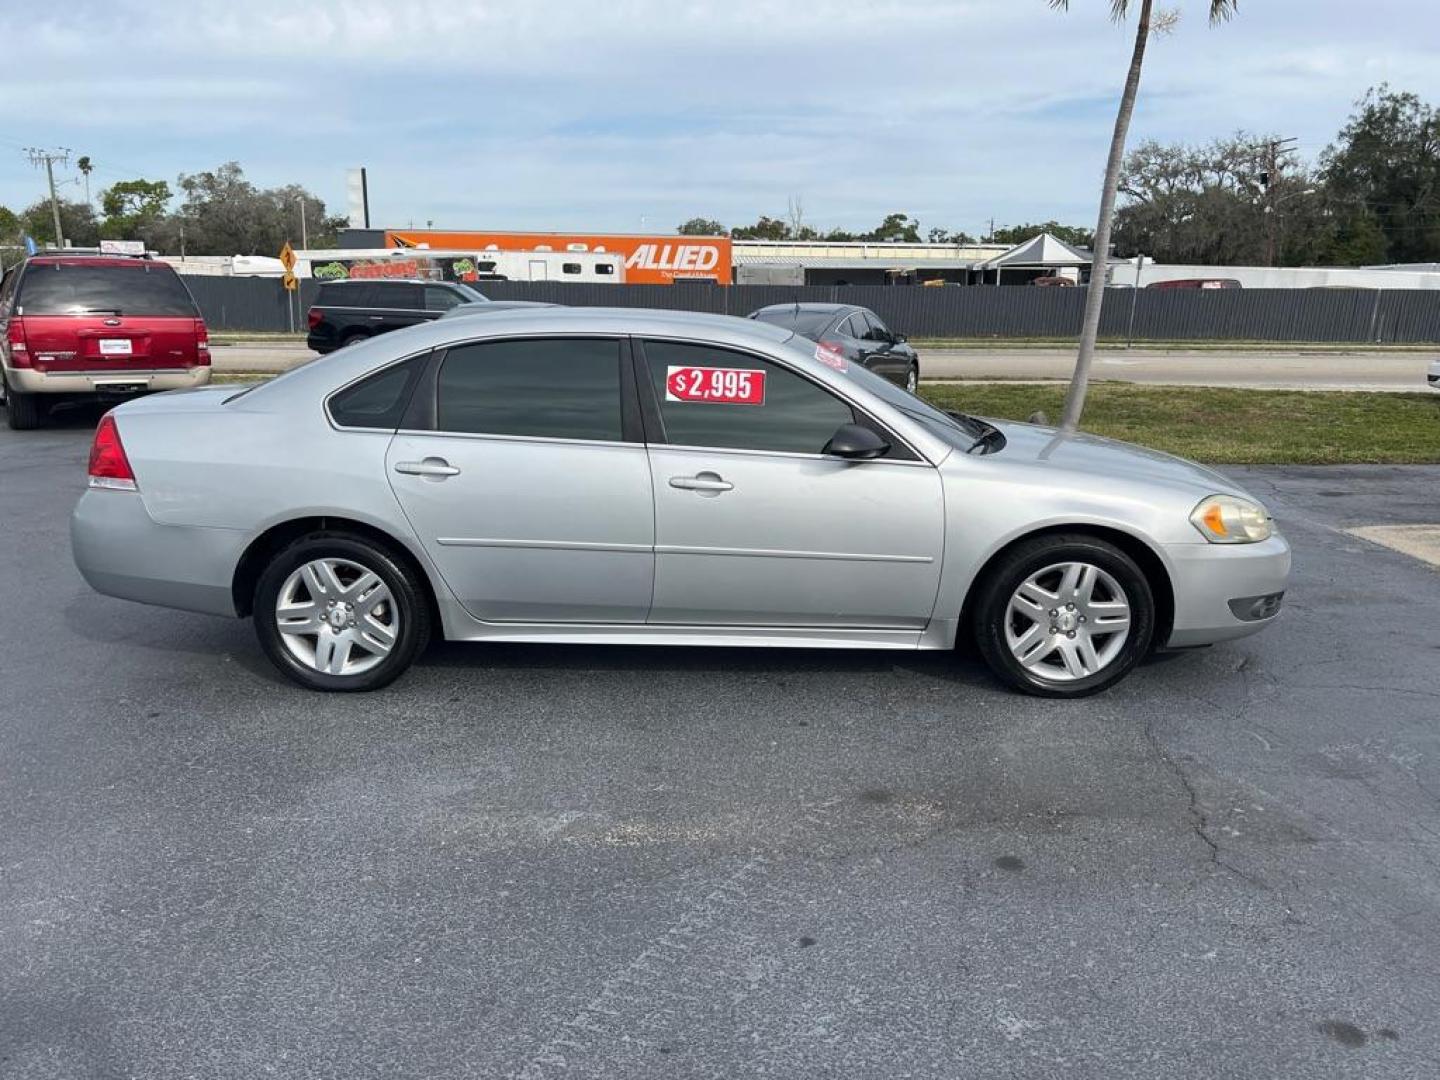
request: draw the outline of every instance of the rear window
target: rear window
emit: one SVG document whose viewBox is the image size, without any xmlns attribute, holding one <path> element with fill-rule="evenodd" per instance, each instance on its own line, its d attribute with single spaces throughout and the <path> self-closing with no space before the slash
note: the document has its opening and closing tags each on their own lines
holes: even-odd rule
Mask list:
<svg viewBox="0 0 1440 1080">
<path fill-rule="evenodd" d="M 817 340 L 835 316 L 834 312 L 797 311 L 792 307 L 762 310 L 754 315 L 757 320 L 790 329 L 801 336 Z"/>
<path fill-rule="evenodd" d="M 21 284 L 18 305 L 25 315 L 74 315 L 90 313 L 111 313 L 129 316 L 151 316 L 200 317 L 195 303 L 174 270 L 167 266 L 138 263 L 134 266 L 93 266 L 73 264 L 32 264 L 26 268 Z"/>
</svg>

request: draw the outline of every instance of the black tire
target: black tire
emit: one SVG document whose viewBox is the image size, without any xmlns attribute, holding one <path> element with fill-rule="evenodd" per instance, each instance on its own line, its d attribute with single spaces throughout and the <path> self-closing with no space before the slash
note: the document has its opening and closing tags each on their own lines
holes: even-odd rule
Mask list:
<svg viewBox="0 0 1440 1080">
<path fill-rule="evenodd" d="M 47 411 L 38 399 L 39 395 L 19 392 L 6 387 L 5 400 L 8 426 L 13 430 L 31 430 L 39 428 L 43 425 L 47 415 Z"/>
<path fill-rule="evenodd" d="M 387 685 L 409 668 L 414 659 L 427 645 L 431 631 L 431 618 L 425 583 L 392 551 L 368 539 L 347 533 L 314 533 L 300 538 L 274 556 L 261 574 L 255 588 L 252 611 L 258 640 L 265 653 L 282 673 L 305 688 L 326 691 L 351 692 L 371 691 Z M 316 670 L 292 654 L 278 625 L 276 607 L 281 589 L 294 571 L 316 559 L 341 559 L 375 573 L 389 590 L 400 626 L 388 655 L 364 671 L 352 674 L 333 674 Z"/>
<path fill-rule="evenodd" d="M 1150 583 L 1131 557 L 1110 542 L 1084 534 L 1051 534 L 1020 542 L 1002 555 L 979 583 L 971 607 L 971 628 L 978 650 L 994 674 L 1008 685 L 1031 695 L 1054 698 L 1079 698 L 1099 693 L 1119 681 L 1150 651 L 1155 629 L 1155 604 Z M 1130 619 L 1127 636 L 1114 656 L 1095 673 L 1065 681 L 1043 677 L 1021 663 L 1012 652 L 1005 635 L 1011 619 L 1010 600 L 1022 583 L 1050 566 L 1067 562 L 1087 563 L 1105 572 L 1117 583 L 1129 605 Z"/>
<path fill-rule="evenodd" d="M 913 393 L 918 393 L 919 383 L 919 368 L 918 364 L 912 364 L 906 373 L 905 388 Z M 909 386 L 913 377 L 914 387 Z"/>
<path fill-rule="evenodd" d="M 352 330 L 343 335 L 340 340 L 337 348 L 342 349 L 354 344 L 367 340 L 373 335 L 364 330 Z"/>
</svg>

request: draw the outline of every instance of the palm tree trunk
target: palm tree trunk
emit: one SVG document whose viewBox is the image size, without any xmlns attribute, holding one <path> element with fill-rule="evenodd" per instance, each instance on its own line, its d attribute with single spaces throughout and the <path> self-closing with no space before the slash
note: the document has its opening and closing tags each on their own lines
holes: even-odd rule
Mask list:
<svg viewBox="0 0 1440 1080">
<path fill-rule="evenodd" d="M 1060 427 L 1062 431 L 1074 431 L 1078 426 L 1083 409 L 1094 355 L 1105 291 L 1112 220 L 1128 131 L 1137 95 L 1145 51 L 1150 31 L 1153 0 L 1143 0 L 1136 30 L 1136 37 L 1130 65 L 1115 123 L 1105 174 L 1099 215 L 1094 240 L 1094 255 L 1075 370 L 1065 399 Z"/>
</svg>

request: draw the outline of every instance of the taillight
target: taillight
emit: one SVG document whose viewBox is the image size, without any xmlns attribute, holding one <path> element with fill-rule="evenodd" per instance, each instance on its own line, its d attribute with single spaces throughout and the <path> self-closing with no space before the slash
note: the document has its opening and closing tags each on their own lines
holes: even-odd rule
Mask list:
<svg viewBox="0 0 1440 1080">
<path fill-rule="evenodd" d="M 137 490 L 137 484 L 118 432 L 118 428 L 111 414 L 105 414 L 99 423 L 92 444 L 89 462 L 89 487 L 132 491 Z"/>
<path fill-rule="evenodd" d="M 312 307 L 308 310 L 307 317 L 308 328 L 312 330 L 318 328 L 323 318 L 323 314 L 318 307 Z"/>
<path fill-rule="evenodd" d="M 7 341 L 10 352 L 11 365 L 18 368 L 30 368 L 32 363 L 25 336 L 23 326 L 19 318 L 12 318 L 8 324 L 7 333 Z"/>
<path fill-rule="evenodd" d="M 196 319 L 195 324 L 198 364 L 202 366 L 210 364 L 211 360 L 209 348 L 208 329 L 202 319 Z"/>
</svg>

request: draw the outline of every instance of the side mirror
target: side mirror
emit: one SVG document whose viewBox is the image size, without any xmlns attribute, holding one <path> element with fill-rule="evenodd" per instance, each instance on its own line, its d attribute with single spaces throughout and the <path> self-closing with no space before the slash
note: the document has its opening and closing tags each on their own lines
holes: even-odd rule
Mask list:
<svg viewBox="0 0 1440 1080">
<path fill-rule="evenodd" d="M 822 453 L 852 460 L 865 460 L 881 457 L 890 450 L 890 445 L 871 429 L 854 424 L 842 424 L 823 448 Z"/>
<path fill-rule="evenodd" d="M 894 343 L 898 344 L 907 342 L 907 337 L 902 334 L 894 334 L 892 339 Z"/>
</svg>

